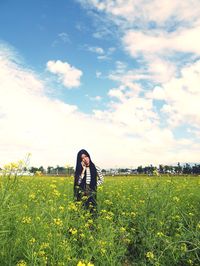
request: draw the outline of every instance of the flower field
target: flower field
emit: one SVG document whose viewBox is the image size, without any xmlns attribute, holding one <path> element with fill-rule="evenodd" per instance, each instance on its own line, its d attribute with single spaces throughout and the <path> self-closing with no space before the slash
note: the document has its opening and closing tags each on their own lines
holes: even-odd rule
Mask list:
<svg viewBox="0 0 200 266">
<path fill-rule="evenodd" d="M 98 188 L 98 217 L 94 220 L 88 211 L 82 209 L 81 204 L 73 202 L 73 177 L 37 177 L 23 177 L 15 179 L 10 177 L 0 177 L 0 265 L 5 266 L 45 265 L 60 266 L 65 265 L 74 266 L 111 265 L 115 266 L 142 265 L 200 265 L 200 177 L 155 177 L 137 176 L 106 177 L 103 185 Z"/>
</svg>

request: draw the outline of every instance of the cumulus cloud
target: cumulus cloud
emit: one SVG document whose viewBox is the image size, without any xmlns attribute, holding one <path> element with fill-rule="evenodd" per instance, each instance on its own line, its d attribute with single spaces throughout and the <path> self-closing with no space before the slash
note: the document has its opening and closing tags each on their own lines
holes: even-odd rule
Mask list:
<svg viewBox="0 0 200 266">
<path fill-rule="evenodd" d="M 162 112 L 166 114 L 168 123 L 173 126 L 178 126 L 185 123 L 189 124 L 194 127 L 200 129 L 200 104 L 199 106 L 200 98 L 200 61 L 196 61 L 196 62 L 185 67 L 181 71 L 180 77 L 176 78 L 172 78 L 169 82 L 164 83 L 159 87 L 155 87 L 153 91 L 147 93 L 147 96 L 156 100 L 161 100 L 166 101 L 162 108 Z"/>
<path fill-rule="evenodd" d="M 132 25 L 134 24 L 147 27 L 150 22 L 154 22 L 162 26 L 167 26 L 171 23 L 175 23 L 180 22 L 188 24 L 188 21 L 195 22 L 199 19 L 199 15 L 200 9 L 198 0 L 191 0 L 185 1 L 177 0 L 175 1 L 171 0 L 163 2 L 164 1 L 154 0 L 149 1 L 141 0 L 129 0 L 125 1 L 113 0 L 105 0 L 101 1 L 97 0 L 77 0 L 85 7 L 90 9 L 94 8 L 109 15 L 111 19 L 118 23 L 128 23 Z"/>
<path fill-rule="evenodd" d="M 136 166 L 149 163 L 158 164 L 163 162 L 167 163 L 176 161 L 183 156 L 182 150 L 187 148 L 188 143 L 181 144 L 175 140 L 172 132 L 168 129 L 160 129 L 159 124 L 159 120 L 153 109 L 152 99 L 134 98 L 127 98 L 122 102 L 110 104 L 110 109 L 103 111 L 97 110 L 91 115 L 85 114 L 79 111 L 77 106 L 68 104 L 56 99 L 49 98 L 46 93 L 48 86 L 36 73 L 16 62 L 12 56 L 8 57 L 8 53 L 5 54 L 1 53 L 0 60 L 0 96 L 1 100 L 0 105 L 0 150 L 1 166 L 5 163 L 23 158 L 28 151 L 32 153 L 31 165 L 44 166 L 68 163 L 74 165 L 77 151 L 82 148 L 88 149 L 97 165 L 104 167 L 127 166 Z M 198 159 L 196 145 L 192 156 Z M 175 147 L 179 149 L 178 153 L 174 151 Z M 121 91 L 125 94 L 125 89 Z"/>
<path fill-rule="evenodd" d="M 117 26 L 117 35 L 121 38 L 123 47 L 143 68 L 141 79 L 149 79 L 157 83 L 167 82 L 173 75 L 177 75 L 180 69 L 184 63 L 194 59 L 191 55 L 200 55 L 200 26 L 200 6 L 198 0 L 181 1 L 181 0 L 174 1 L 172 0 L 163 2 L 158 0 L 145 1 L 141 0 L 136 1 L 132 0 L 123 1 L 113 0 L 78 0 L 82 5 L 89 9 L 93 9 L 106 17 L 108 21 Z M 181 53 L 188 55 L 188 61 L 184 55 L 177 60 L 176 55 Z M 116 30 L 113 26 L 113 32 Z"/>
<path fill-rule="evenodd" d="M 54 61 L 52 60 L 47 62 L 47 70 L 54 74 L 55 74 L 58 76 L 58 80 L 67 88 L 79 87 L 81 85 L 80 80 L 81 77 L 83 73 L 82 72 L 82 71 L 70 65 L 69 63 L 60 61 L 61 60 Z"/>
<path fill-rule="evenodd" d="M 152 31 L 148 32 L 137 31 L 131 30 L 126 33 L 123 39 L 124 44 L 129 53 L 134 57 L 141 54 L 154 54 L 156 53 L 162 55 L 167 52 L 175 52 L 179 51 L 180 52 L 193 53 L 200 54 L 200 38 L 198 37 L 200 34 L 200 27 L 199 25 L 195 27 L 188 29 L 183 29 L 177 32 L 165 33 L 161 31 L 157 32 Z"/>
</svg>

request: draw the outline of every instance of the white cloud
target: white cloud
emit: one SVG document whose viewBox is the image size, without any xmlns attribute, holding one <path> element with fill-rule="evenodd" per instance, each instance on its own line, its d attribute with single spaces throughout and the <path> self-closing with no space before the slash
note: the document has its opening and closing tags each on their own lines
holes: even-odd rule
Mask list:
<svg viewBox="0 0 200 266">
<path fill-rule="evenodd" d="M 61 81 L 65 87 L 69 88 L 78 87 L 80 86 L 80 79 L 82 75 L 82 71 L 70 65 L 69 63 L 60 61 L 61 60 L 53 61 L 53 60 L 47 62 L 47 70 L 54 74 L 58 75 L 59 82 L 60 81 Z"/>
<path fill-rule="evenodd" d="M 58 37 L 65 43 L 69 43 L 70 41 L 69 35 L 67 33 L 63 32 L 62 32 L 58 34 Z"/>
<path fill-rule="evenodd" d="M 161 31 L 153 31 L 147 32 L 137 31 L 131 30 L 126 33 L 123 39 L 124 44 L 126 48 L 130 55 L 134 57 L 140 55 L 141 53 L 145 55 L 154 54 L 162 55 L 170 52 L 175 52 L 180 51 L 178 52 L 195 53 L 200 55 L 200 27 L 198 24 L 197 26 L 189 29 L 182 29 L 176 32 L 168 33 Z"/>
<path fill-rule="evenodd" d="M 95 101 L 98 102 L 102 100 L 102 97 L 97 95 L 97 96 L 92 97 L 88 95 L 85 96 L 88 97 L 91 101 Z"/>
<path fill-rule="evenodd" d="M 102 72 L 98 71 L 96 71 L 96 77 L 99 78 L 102 76 Z"/>
<path fill-rule="evenodd" d="M 120 100 L 121 101 L 122 101 L 126 98 L 125 97 L 124 93 L 123 93 L 121 88 L 116 88 L 118 89 L 112 88 L 114 89 L 109 90 L 108 94 L 110 97 L 114 97 Z"/>
<path fill-rule="evenodd" d="M 161 83 L 169 81 L 170 79 L 176 75 L 177 69 L 174 63 L 173 63 L 169 61 L 160 59 L 161 58 L 156 58 L 156 56 L 150 57 L 149 55 L 148 59 L 146 56 L 147 64 L 147 70 L 146 70 L 148 73 L 147 79 L 150 79 L 156 82 L 157 83 Z"/>
<path fill-rule="evenodd" d="M 99 47 L 88 47 L 89 52 L 90 51 L 101 55 L 105 53 L 104 52 L 103 48 Z"/>
<path fill-rule="evenodd" d="M 107 19 L 107 23 L 110 21 L 117 25 L 118 29 L 116 33 L 121 38 L 124 49 L 133 57 L 137 60 L 139 64 L 143 66 L 143 71 L 140 71 L 141 79 L 149 79 L 157 84 L 159 83 L 166 82 L 172 78 L 172 76 L 177 74 L 184 60 L 180 61 L 173 58 L 176 53 L 182 53 L 200 55 L 200 9 L 199 0 L 193 0 L 183 1 L 179 0 L 175 1 L 171 0 L 167 1 L 153 0 L 149 1 L 141 0 L 136 1 L 132 0 L 123 1 L 117 0 L 105 0 L 101 1 L 95 0 L 79 0 L 82 5 L 89 9 L 94 9 L 100 11 L 101 16 L 104 14 Z"/>
<path fill-rule="evenodd" d="M 162 110 L 167 116 L 168 123 L 173 126 L 177 126 L 181 124 L 187 123 L 194 127 L 200 128 L 200 104 L 199 106 L 200 98 L 200 60 L 194 63 L 187 66 L 182 69 L 181 74 L 179 78 L 172 78 L 168 83 L 163 83 L 161 87 L 156 87 L 152 92 L 147 94 L 148 97 L 159 100 L 163 100 L 166 102 L 162 109 Z"/>
<path fill-rule="evenodd" d="M 167 25 L 169 22 L 169 20 L 178 24 L 177 22 L 188 23 L 188 21 L 194 22 L 199 19 L 199 15 L 200 9 L 198 0 L 189 0 L 185 1 L 177 0 L 175 1 L 171 0 L 165 1 L 153 0 L 149 1 L 141 0 L 129 0 L 125 1 L 117 0 L 105 0 L 101 1 L 97 0 L 78 0 L 87 8 L 94 8 L 109 15 L 111 19 L 117 23 L 128 23 L 132 25 L 134 24 L 142 26 L 143 25 L 147 26 L 149 22 L 155 22 L 160 25 Z M 121 19 L 120 22 L 116 19 Z"/>
<path fill-rule="evenodd" d="M 122 86 L 118 88 L 125 95 L 124 100 L 117 103 L 110 103 L 110 109 L 103 111 L 95 110 L 93 115 L 88 115 L 80 112 L 76 106 L 67 104 L 59 100 L 49 98 L 46 94 L 47 85 L 33 72 L 17 63 L 10 57 L 1 53 L 0 62 L 0 96 L 1 100 L 0 105 L 0 149 L 1 166 L 5 163 L 23 158 L 28 151 L 32 153 L 31 164 L 40 166 L 55 165 L 63 165 L 67 163 L 74 165 L 77 151 L 82 148 L 88 149 L 95 163 L 101 167 L 130 166 L 137 166 L 141 164 L 175 163 L 181 159 L 193 160 L 198 158 L 199 154 L 196 146 L 192 143 L 176 141 L 170 129 L 163 128 L 159 128 L 159 118 L 153 108 L 153 100 L 142 98 L 137 95 L 133 97 L 128 97 L 126 88 Z M 191 157 L 185 152 L 189 146 Z M 192 72 L 196 73 L 197 69 L 195 67 Z"/>
</svg>

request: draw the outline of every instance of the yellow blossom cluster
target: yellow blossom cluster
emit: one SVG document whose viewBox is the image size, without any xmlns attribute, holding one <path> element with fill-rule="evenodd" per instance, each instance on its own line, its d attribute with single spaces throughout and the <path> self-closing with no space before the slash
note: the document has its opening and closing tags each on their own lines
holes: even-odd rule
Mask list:
<svg viewBox="0 0 200 266">
<path fill-rule="evenodd" d="M 24 260 L 20 260 L 16 265 L 17 266 L 27 266 L 27 264 Z"/>
<path fill-rule="evenodd" d="M 77 234 L 77 229 L 75 228 L 71 228 L 70 227 L 69 232 L 73 235 Z"/>
<path fill-rule="evenodd" d="M 150 260 L 154 259 L 154 253 L 150 251 L 146 253 L 146 258 L 148 258 Z"/>
<path fill-rule="evenodd" d="M 52 193 L 54 195 L 52 196 L 58 197 L 62 194 L 56 189 L 54 189 Z"/>
<path fill-rule="evenodd" d="M 31 193 L 30 195 L 29 193 L 29 198 L 30 200 L 34 200 L 36 197 L 35 193 Z"/>
<path fill-rule="evenodd" d="M 54 225 L 61 227 L 63 226 L 63 222 L 60 218 L 56 218 L 52 220 L 54 221 Z"/>
<path fill-rule="evenodd" d="M 68 208 L 68 210 L 77 211 L 78 209 L 76 205 L 74 204 L 76 203 L 70 202 Z"/>
<path fill-rule="evenodd" d="M 155 234 L 159 237 L 163 237 L 165 235 L 161 232 L 157 232 L 159 233 Z"/>
<path fill-rule="evenodd" d="M 36 240 L 35 238 L 31 238 L 29 241 L 30 244 L 33 244 L 37 241 Z"/>
<path fill-rule="evenodd" d="M 26 224 L 30 224 L 32 220 L 31 221 L 31 217 L 26 216 L 22 218 L 22 223 Z"/>
<path fill-rule="evenodd" d="M 79 261 L 77 265 L 78 266 L 94 266 L 94 264 L 90 262 L 86 263 L 85 263 L 81 261 Z"/>
</svg>

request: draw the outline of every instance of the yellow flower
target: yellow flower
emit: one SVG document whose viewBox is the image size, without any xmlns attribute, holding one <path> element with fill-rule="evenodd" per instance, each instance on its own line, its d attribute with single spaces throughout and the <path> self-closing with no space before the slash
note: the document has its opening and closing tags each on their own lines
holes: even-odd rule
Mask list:
<svg viewBox="0 0 200 266">
<path fill-rule="evenodd" d="M 108 199 L 103 202 L 108 205 L 112 205 L 113 203 L 109 200 Z"/>
<path fill-rule="evenodd" d="M 14 163 L 14 162 L 10 164 L 10 167 L 13 169 L 18 169 L 19 165 L 18 163 Z"/>
<path fill-rule="evenodd" d="M 146 257 L 150 260 L 154 259 L 154 255 L 152 251 L 151 253 L 150 251 L 146 253 Z"/>
<path fill-rule="evenodd" d="M 106 246 L 106 242 L 101 240 L 100 239 L 99 244 L 101 247 Z"/>
<path fill-rule="evenodd" d="M 187 245 L 184 243 L 182 243 L 180 248 L 183 253 L 185 253 L 187 250 Z"/>
<path fill-rule="evenodd" d="M 30 224 L 31 222 L 31 217 L 26 217 L 28 216 L 22 218 L 22 223 L 26 224 Z"/>
<path fill-rule="evenodd" d="M 157 232 L 159 233 L 155 234 L 159 237 L 163 237 L 165 235 L 161 232 Z"/>
<path fill-rule="evenodd" d="M 112 220 L 112 217 L 111 217 L 107 215 L 105 217 L 106 220 Z"/>
<path fill-rule="evenodd" d="M 60 192 L 56 189 L 54 189 L 52 193 L 55 197 L 59 197 L 60 196 Z"/>
<path fill-rule="evenodd" d="M 100 249 L 102 250 L 100 250 L 102 254 L 105 254 L 106 253 L 106 249 L 102 248 Z"/>
<path fill-rule="evenodd" d="M 81 238 L 85 238 L 85 234 L 81 233 L 80 236 Z"/>
<path fill-rule="evenodd" d="M 88 266 L 94 266 L 94 264 L 89 262 L 87 265 Z"/>
<path fill-rule="evenodd" d="M 77 229 L 73 228 L 71 228 L 70 227 L 69 232 L 73 235 L 77 234 Z"/>
<path fill-rule="evenodd" d="M 76 205 L 72 202 L 71 202 L 68 207 L 68 211 L 69 210 L 77 211 L 78 209 Z"/>
<path fill-rule="evenodd" d="M 86 266 L 86 264 L 81 261 L 79 261 L 77 265 L 78 266 Z"/>
<path fill-rule="evenodd" d="M 42 257 L 45 256 L 45 251 L 44 250 L 40 250 L 38 253 L 38 255 Z"/>
<path fill-rule="evenodd" d="M 120 233 L 121 231 L 122 233 L 126 231 L 127 230 L 123 227 L 121 227 L 120 229 Z"/>
<path fill-rule="evenodd" d="M 6 171 L 10 171 L 12 169 L 11 164 L 7 164 L 3 166 L 3 169 Z"/>
<path fill-rule="evenodd" d="M 181 200 L 176 196 L 174 198 L 173 196 L 173 201 L 178 202 Z"/>
<path fill-rule="evenodd" d="M 132 212 L 130 213 L 132 217 L 135 217 L 136 215 L 136 213 L 134 212 Z"/>
<path fill-rule="evenodd" d="M 58 226 L 62 227 L 63 225 L 63 223 L 61 219 L 57 218 L 58 219 L 54 219 L 54 223 L 57 227 Z"/>
<path fill-rule="evenodd" d="M 36 197 L 35 193 L 31 193 L 29 196 L 30 201 L 31 200 L 34 200 Z"/>
<path fill-rule="evenodd" d="M 50 184 L 50 187 L 54 189 L 56 189 L 58 187 L 54 184 Z"/>
<path fill-rule="evenodd" d="M 91 219 L 89 219 L 88 222 L 89 224 L 93 224 L 93 220 Z"/>
<path fill-rule="evenodd" d="M 193 261 L 190 259 L 189 258 L 188 263 L 189 265 L 193 265 Z"/>
<path fill-rule="evenodd" d="M 43 242 L 40 247 L 40 249 L 44 249 L 49 247 L 49 243 Z"/>
<path fill-rule="evenodd" d="M 27 264 L 24 260 L 20 260 L 17 264 L 16 266 L 27 266 Z"/>
<path fill-rule="evenodd" d="M 36 239 L 34 238 L 32 238 L 28 241 L 32 244 L 34 244 L 36 241 Z"/>
<path fill-rule="evenodd" d="M 59 206 L 59 210 L 62 211 L 64 210 L 64 207 L 63 206 Z"/>
</svg>

